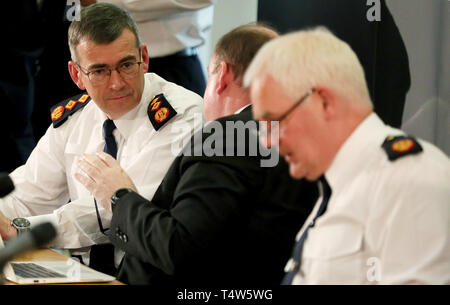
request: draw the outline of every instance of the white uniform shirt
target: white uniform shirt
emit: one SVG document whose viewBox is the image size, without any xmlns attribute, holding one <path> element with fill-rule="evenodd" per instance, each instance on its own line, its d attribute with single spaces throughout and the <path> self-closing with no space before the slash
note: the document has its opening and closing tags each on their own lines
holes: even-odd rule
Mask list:
<svg viewBox="0 0 450 305">
<path fill-rule="evenodd" d="M 52 221 L 57 228 L 58 235 L 52 246 L 59 248 L 80 248 L 107 241 L 107 237 L 100 233 L 92 195 L 74 177 L 74 173 L 80 171 L 75 163 L 83 153 L 93 154 L 104 149 L 103 124 L 107 117 L 92 100 L 91 102 L 71 116 L 58 128 L 50 127 L 31 154 L 26 164 L 18 168 L 10 175 L 16 188 L 12 194 L 0 200 L 0 211 L 10 218 L 47 214 L 41 216 L 27 217 L 33 225 L 45 221 Z M 155 74 L 149 72 L 145 77 L 145 85 L 140 104 L 122 117 L 114 121 L 117 128 L 113 132 L 118 148 L 117 159 L 121 166 L 134 182 L 140 194 L 147 198 L 151 198 L 165 175 L 169 167 L 181 149 L 184 141 L 190 139 L 192 132 L 203 124 L 203 102 L 200 96 L 175 84 L 167 82 Z M 162 92 L 177 114 L 156 132 L 147 113 L 148 106 L 154 96 Z M 109 228 L 110 218 L 104 209 L 99 205 L 104 229 Z"/>
<path fill-rule="evenodd" d="M 332 192 L 326 211 L 309 231 L 304 245 L 300 272 L 295 276 L 293 284 L 389 284 L 412 283 L 439 284 L 450 284 L 450 160 L 446 155 L 434 146 L 424 141 L 418 141 L 424 150 L 420 154 L 403 156 L 394 161 L 389 161 L 387 154 L 381 146 L 387 136 L 403 134 L 401 130 L 395 129 L 383 124 L 376 114 L 371 114 L 353 133 L 342 146 L 325 175 Z M 306 226 L 316 214 L 321 198 L 318 202 L 302 229 L 297 236 L 298 241 Z"/>
<path fill-rule="evenodd" d="M 136 22 L 142 42 L 148 46 L 150 57 L 159 57 L 169 55 L 189 47 L 196 47 L 202 45 L 205 40 L 205 32 L 211 27 L 213 20 L 213 4 L 218 0 L 100 0 L 97 2 L 108 2 L 128 10 Z"/>
</svg>

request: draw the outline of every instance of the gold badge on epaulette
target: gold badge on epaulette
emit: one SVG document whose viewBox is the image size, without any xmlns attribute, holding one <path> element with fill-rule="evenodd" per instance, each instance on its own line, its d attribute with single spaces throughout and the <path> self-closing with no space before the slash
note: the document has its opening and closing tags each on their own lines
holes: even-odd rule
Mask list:
<svg viewBox="0 0 450 305">
<path fill-rule="evenodd" d="M 85 94 L 81 96 L 78 100 L 78 101 L 82 103 L 86 102 L 86 101 L 89 97 L 89 95 Z"/>
<path fill-rule="evenodd" d="M 390 161 L 393 161 L 397 159 L 408 155 L 417 154 L 423 151 L 422 147 L 416 139 L 412 137 L 404 135 L 400 135 L 398 136 L 388 136 L 383 143 L 382 147 L 387 154 Z"/>
<path fill-rule="evenodd" d="M 51 114 L 51 117 L 52 121 L 55 121 L 61 118 L 64 112 L 64 108 L 63 106 L 59 106 L 55 108 Z"/>
<path fill-rule="evenodd" d="M 159 123 L 163 122 L 169 115 L 169 109 L 165 107 L 163 107 L 156 112 L 154 117 L 156 122 Z"/>
<path fill-rule="evenodd" d="M 162 127 L 173 117 L 177 115 L 177 111 L 172 107 L 163 94 L 158 94 L 152 99 L 147 109 L 147 113 L 151 123 L 156 131 L 157 131 Z"/>
<path fill-rule="evenodd" d="M 71 100 L 65 105 L 65 107 L 66 109 L 71 110 L 74 108 L 77 103 L 77 101 Z"/>
<path fill-rule="evenodd" d="M 151 111 L 155 111 L 156 110 L 160 107 L 161 103 L 162 102 L 157 102 L 154 104 L 153 105 L 151 109 Z"/>
<path fill-rule="evenodd" d="M 414 141 L 413 141 L 410 139 L 401 139 L 393 143 L 391 147 L 394 152 L 406 152 L 410 150 L 414 147 Z"/>
<path fill-rule="evenodd" d="M 151 106 L 159 100 L 160 96 L 155 96 L 157 97 L 154 97 L 150 104 L 150 106 Z"/>
</svg>

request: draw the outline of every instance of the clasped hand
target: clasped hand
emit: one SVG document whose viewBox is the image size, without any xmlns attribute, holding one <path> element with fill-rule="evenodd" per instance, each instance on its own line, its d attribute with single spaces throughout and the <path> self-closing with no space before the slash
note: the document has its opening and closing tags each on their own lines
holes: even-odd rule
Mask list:
<svg viewBox="0 0 450 305">
<path fill-rule="evenodd" d="M 82 156 L 77 162 L 78 167 L 81 171 L 74 174 L 77 181 L 84 185 L 89 192 L 93 195 L 98 203 L 109 212 L 112 212 L 111 207 L 111 198 L 115 191 L 122 188 L 129 188 L 137 192 L 136 187 L 131 179 L 112 156 L 103 152 L 96 152 L 96 155 L 91 155 L 83 154 Z"/>
</svg>

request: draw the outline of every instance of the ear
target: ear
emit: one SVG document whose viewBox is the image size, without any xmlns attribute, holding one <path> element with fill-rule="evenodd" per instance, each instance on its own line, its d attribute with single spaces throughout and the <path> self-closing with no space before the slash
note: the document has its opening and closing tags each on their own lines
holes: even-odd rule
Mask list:
<svg viewBox="0 0 450 305">
<path fill-rule="evenodd" d="M 81 72 L 78 67 L 73 61 L 69 61 L 68 66 L 69 73 L 73 81 L 78 87 L 79 89 L 84 90 L 86 89 L 81 78 Z"/>
<path fill-rule="evenodd" d="M 231 73 L 230 65 L 224 61 L 221 61 L 218 68 L 218 80 L 217 84 L 216 93 L 219 94 L 223 93 L 227 88 L 229 86 L 230 82 L 233 78 L 232 71 Z"/>
<path fill-rule="evenodd" d="M 337 101 L 335 93 L 329 88 L 327 87 L 316 87 L 316 94 L 319 96 L 320 100 L 320 106 L 323 111 L 325 119 L 329 120 L 334 118 L 336 114 Z"/>
<path fill-rule="evenodd" d="M 144 44 L 142 44 L 141 47 L 142 64 L 142 68 L 144 69 L 144 73 L 146 73 L 148 71 L 149 63 L 149 55 L 147 46 Z"/>
</svg>

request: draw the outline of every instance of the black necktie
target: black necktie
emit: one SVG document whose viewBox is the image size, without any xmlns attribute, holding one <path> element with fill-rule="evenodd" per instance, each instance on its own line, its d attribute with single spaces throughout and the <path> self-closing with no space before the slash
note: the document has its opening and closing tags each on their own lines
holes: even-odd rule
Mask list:
<svg viewBox="0 0 450 305">
<path fill-rule="evenodd" d="M 116 159 L 117 155 L 117 144 L 113 135 L 113 131 L 117 128 L 116 127 L 113 120 L 108 119 L 104 121 L 103 127 L 105 142 L 104 150 L 103 151 L 109 154 L 114 158 Z"/>
<path fill-rule="evenodd" d="M 314 227 L 316 220 L 325 213 L 329 199 L 331 195 L 331 189 L 324 176 L 323 175 L 320 179 L 319 178 L 322 192 L 322 201 L 320 205 L 316 215 L 311 222 L 307 227 L 302 234 L 300 238 L 296 243 L 294 247 L 292 257 L 288 262 L 287 267 L 286 274 L 282 281 L 281 285 L 291 285 L 294 278 L 300 269 L 301 264 L 301 260 L 304 243 L 307 237 L 308 231 L 310 228 Z"/>
<path fill-rule="evenodd" d="M 94 245 L 91 247 L 90 260 L 89 266 L 94 269 L 114 276 L 116 274 L 116 270 L 114 262 L 114 246 L 111 244 L 101 244 L 97 245 Z M 116 127 L 113 120 L 108 119 L 104 121 L 103 127 L 105 142 L 104 150 L 103 151 L 109 154 L 116 159 L 117 155 L 117 144 L 113 135 L 113 132 Z M 99 219 L 99 224 L 102 228 L 100 220 Z M 97 216 L 100 219 L 99 213 Z M 97 211 L 98 214 L 98 208 Z"/>
</svg>

